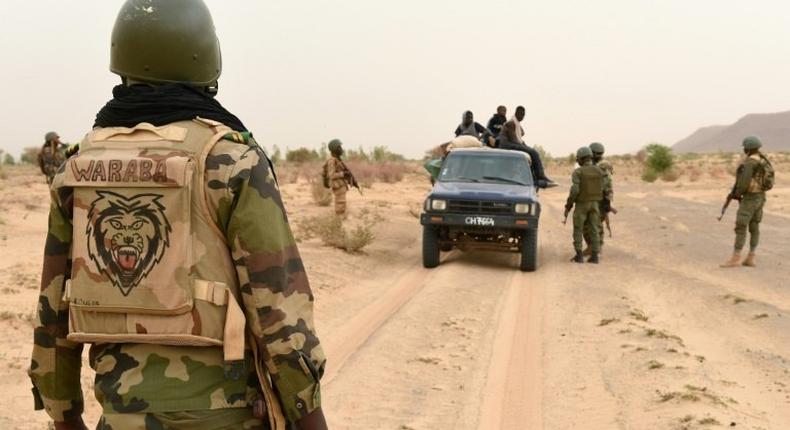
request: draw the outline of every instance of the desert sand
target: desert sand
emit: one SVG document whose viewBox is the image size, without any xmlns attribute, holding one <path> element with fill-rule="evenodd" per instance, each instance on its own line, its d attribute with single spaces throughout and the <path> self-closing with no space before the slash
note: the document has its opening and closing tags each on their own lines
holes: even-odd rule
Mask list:
<svg viewBox="0 0 790 430">
<path fill-rule="evenodd" d="M 375 184 L 362 195 L 349 194 L 353 220 L 362 210 L 379 215 L 375 241 L 361 253 L 352 255 L 323 245 L 318 239 L 302 240 L 300 246 L 316 297 L 317 326 L 329 360 L 323 385 L 324 407 L 332 429 L 456 430 L 525 429 L 688 429 L 729 428 L 763 430 L 790 430 L 790 231 L 790 171 L 784 171 L 767 205 L 757 268 L 719 269 L 718 264 L 730 254 L 735 206 L 721 223 L 715 220 L 732 177 L 705 177 L 647 184 L 633 177 L 617 177 L 615 205 L 621 212 L 613 218 L 614 238 L 607 238 L 601 265 L 571 265 L 571 227 L 560 224 L 568 180 L 558 188 L 542 192 L 543 214 L 540 228 L 539 269 L 534 273 L 519 273 L 515 254 L 452 251 L 443 255 L 440 267 L 429 271 L 421 267 L 418 211 L 430 185 L 424 176 L 414 172 L 397 184 Z M 8 169 L 0 187 L 0 350 L 0 429 L 46 429 L 46 414 L 34 412 L 26 372 L 31 349 L 32 328 L 47 221 L 48 191 L 43 179 L 30 166 Z M 308 183 L 301 181 L 281 186 L 292 224 L 329 211 L 313 204 Z M 100 412 L 92 398 L 92 376 L 87 366 L 83 377 L 89 425 L 94 424 Z M 570 167 L 553 167 L 555 178 L 566 179 Z"/>
</svg>

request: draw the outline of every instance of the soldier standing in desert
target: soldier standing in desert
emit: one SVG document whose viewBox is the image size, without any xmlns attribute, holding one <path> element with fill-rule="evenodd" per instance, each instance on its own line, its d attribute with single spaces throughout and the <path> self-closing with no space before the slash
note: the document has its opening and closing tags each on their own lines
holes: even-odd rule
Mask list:
<svg viewBox="0 0 790 430">
<path fill-rule="evenodd" d="M 759 244 L 760 234 L 760 225 L 763 215 L 763 210 L 766 200 L 766 192 L 773 187 L 774 179 L 774 171 L 770 161 L 759 151 L 763 144 L 758 137 L 751 136 L 744 139 L 742 146 L 746 157 L 737 170 L 736 181 L 731 193 L 730 198 L 739 201 L 739 207 L 736 218 L 735 229 L 736 235 L 733 254 L 730 259 L 720 266 L 724 268 L 730 268 L 740 266 L 756 267 L 756 251 Z M 746 242 L 747 230 L 750 235 L 750 244 L 748 256 L 741 262 L 740 257 Z"/>
<path fill-rule="evenodd" d="M 47 182 L 50 185 L 58 169 L 67 158 L 66 152 L 64 146 L 61 142 L 58 133 L 54 132 L 48 132 L 45 136 L 45 142 L 40 150 L 38 154 L 38 163 L 42 173 L 46 176 Z"/>
<path fill-rule="evenodd" d="M 600 223 L 600 202 L 609 190 L 605 187 L 604 175 L 603 171 L 592 163 L 592 152 L 589 147 L 584 146 L 577 151 L 577 161 L 579 165 L 572 174 L 572 184 L 565 207 L 565 220 L 573 209 L 573 240 L 575 255 L 570 261 L 583 264 L 582 246 L 583 242 L 583 230 L 586 224 L 589 223 L 591 232 L 591 255 L 588 259 L 588 263 L 599 264 L 600 238 L 598 230 Z"/>
</svg>

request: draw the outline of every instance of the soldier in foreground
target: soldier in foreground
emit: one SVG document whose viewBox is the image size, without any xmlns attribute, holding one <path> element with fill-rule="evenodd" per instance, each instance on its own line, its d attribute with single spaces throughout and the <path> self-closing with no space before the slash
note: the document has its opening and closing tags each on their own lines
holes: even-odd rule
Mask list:
<svg viewBox="0 0 790 430">
<path fill-rule="evenodd" d="M 604 159 L 605 149 L 604 145 L 598 142 L 594 142 L 588 146 L 592 152 L 592 162 L 604 172 L 604 189 L 609 189 L 609 194 L 604 195 L 600 205 L 600 220 L 599 227 L 600 247 L 603 248 L 604 243 L 605 231 L 604 224 L 612 211 L 613 185 L 612 177 L 613 169 L 612 165 Z M 584 255 L 591 255 L 591 239 L 592 229 L 589 221 L 585 224 L 584 231 L 584 240 L 587 246 L 584 251 Z"/>
<path fill-rule="evenodd" d="M 578 263 L 584 263 L 582 252 L 583 232 L 585 224 L 589 223 L 591 231 L 591 255 L 588 260 L 589 263 L 599 264 L 600 236 L 598 231 L 600 223 L 600 204 L 603 197 L 611 191 L 606 188 L 603 171 L 592 163 L 592 152 L 589 147 L 582 147 L 577 152 L 577 162 L 580 167 L 576 168 L 572 175 L 572 185 L 566 202 L 564 216 L 566 222 L 571 210 L 573 209 L 573 239 L 575 255 L 570 261 Z"/>
<path fill-rule="evenodd" d="M 39 166 L 41 171 L 46 177 L 48 184 L 51 184 L 54 177 L 58 169 L 67 158 L 66 150 L 60 139 L 59 135 L 55 132 L 48 132 L 45 136 L 45 142 L 39 152 L 37 157 Z"/>
<path fill-rule="evenodd" d="M 341 140 L 333 139 L 328 145 L 331 156 L 324 164 L 324 176 L 327 187 L 331 189 L 334 199 L 335 214 L 340 217 L 345 217 L 347 214 L 347 193 L 351 185 L 361 191 L 359 185 L 351 172 L 344 163 L 341 158 L 344 153 Z"/>
<path fill-rule="evenodd" d="M 762 144 L 759 138 L 751 136 L 744 139 L 742 146 L 747 157 L 738 168 L 736 176 L 736 182 L 727 200 L 739 200 L 739 206 L 736 218 L 735 229 L 736 235 L 733 254 L 730 259 L 720 266 L 724 268 L 730 268 L 740 266 L 756 267 L 756 250 L 758 246 L 760 237 L 760 225 L 763 215 L 763 208 L 766 201 L 766 192 L 774 186 L 774 170 L 770 162 L 760 151 Z M 748 256 L 741 262 L 740 257 L 746 242 L 747 229 L 750 235 L 750 246 Z"/>
<path fill-rule="evenodd" d="M 127 0 L 121 9 L 112 34 L 111 70 L 122 77 L 122 84 L 113 89 L 114 98 L 98 113 L 94 127 L 81 144 L 80 154 L 69 159 L 54 178 L 48 230 L 30 373 L 37 409 L 45 409 L 58 429 L 85 429 L 80 371 L 83 344 L 90 344 L 90 365 L 95 371 L 95 394 L 103 411 L 98 430 L 179 429 L 327 429 L 321 406 L 320 379 L 326 362 L 313 323 L 313 297 L 269 161 L 240 120 L 214 100 L 221 69 L 219 45 L 209 11 L 201 0 Z"/>
</svg>

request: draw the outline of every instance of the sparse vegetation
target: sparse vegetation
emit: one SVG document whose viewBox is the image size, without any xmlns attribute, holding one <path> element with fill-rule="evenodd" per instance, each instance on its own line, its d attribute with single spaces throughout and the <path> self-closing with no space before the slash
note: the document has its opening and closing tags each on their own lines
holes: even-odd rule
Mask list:
<svg viewBox="0 0 790 430">
<path fill-rule="evenodd" d="M 652 337 L 660 339 L 670 340 L 675 341 L 682 346 L 685 346 L 681 338 L 675 335 L 668 333 L 664 331 L 651 328 L 645 329 L 645 333 L 648 337 Z"/>
<path fill-rule="evenodd" d="M 760 314 L 756 315 L 752 318 L 755 320 L 767 318 L 769 317 L 769 315 L 765 313 Z"/>
<path fill-rule="evenodd" d="M 655 370 L 660 369 L 665 367 L 666 366 L 662 363 L 658 361 L 654 360 L 650 360 L 647 364 L 649 370 Z"/>
<path fill-rule="evenodd" d="M 325 187 L 321 178 L 316 178 L 311 181 L 310 185 L 311 191 L 311 195 L 314 202 L 319 206 L 324 207 L 328 206 L 332 203 L 333 197 L 331 190 Z"/>
<path fill-rule="evenodd" d="M 599 322 L 598 326 L 606 326 L 613 323 L 618 322 L 619 322 L 619 319 L 617 318 L 605 318 L 607 319 L 603 319 Z"/>
<path fill-rule="evenodd" d="M 629 312 L 630 316 L 638 321 L 647 322 L 649 319 L 643 311 L 639 309 L 634 309 Z"/>
<path fill-rule="evenodd" d="M 343 219 L 334 215 L 326 216 L 319 216 L 311 217 L 301 222 L 299 226 L 302 237 L 299 239 L 309 239 L 313 237 L 319 237 L 324 245 L 336 248 L 351 253 L 359 252 L 374 241 L 375 237 L 372 229 L 377 219 L 364 214 L 360 218 L 359 222 L 349 229 L 346 227 Z"/>
<path fill-rule="evenodd" d="M 643 154 L 645 167 L 642 175 L 642 179 L 647 182 L 653 182 L 660 177 L 665 180 L 672 181 L 679 179 L 679 173 L 673 169 L 675 162 L 674 155 L 670 147 L 656 143 L 650 143 L 644 150 L 646 154 Z"/>
</svg>

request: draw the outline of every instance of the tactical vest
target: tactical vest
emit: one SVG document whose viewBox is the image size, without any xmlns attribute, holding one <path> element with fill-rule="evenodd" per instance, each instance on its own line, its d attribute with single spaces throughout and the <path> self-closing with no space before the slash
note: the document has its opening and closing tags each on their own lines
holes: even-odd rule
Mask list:
<svg viewBox="0 0 790 430">
<path fill-rule="evenodd" d="M 578 202 L 602 201 L 603 197 L 603 190 L 604 174 L 601 169 L 593 165 L 587 165 L 579 167 L 580 177 L 579 193 L 576 200 Z"/>
<path fill-rule="evenodd" d="M 213 147 L 231 129 L 217 122 L 200 118 L 159 127 L 144 123 L 132 128 L 100 128 L 89 133 L 81 144 L 79 155 L 69 159 L 65 170 L 64 185 L 73 188 L 73 230 L 71 279 L 67 281 L 65 297 L 70 304 L 68 340 L 84 343 L 143 343 L 184 346 L 223 346 L 226 362 L 244 360 L 245 317 L 239 305 L 240 292 L 237 277 L 225 237 L 210 214 L 204 189 L 206 158 Z"/>
</svg>

